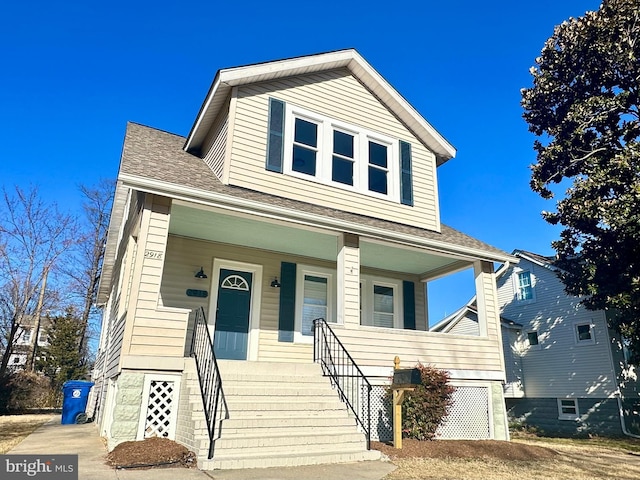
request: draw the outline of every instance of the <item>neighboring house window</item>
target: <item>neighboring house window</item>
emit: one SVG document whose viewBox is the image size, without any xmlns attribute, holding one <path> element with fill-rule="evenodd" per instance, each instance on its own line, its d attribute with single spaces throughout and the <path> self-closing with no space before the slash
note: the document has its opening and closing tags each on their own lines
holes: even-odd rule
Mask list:
<svg viewBox="0 0 640 480">
<path fill-rule="evenodd" d="M 530 301 L 534 300 L 534 293 L 531 279 L 531 275 L 529 271 L 522 271 L 517 273 L 516 282 L 517 292 L 516 296 L 518 301 Z"/>
<path fill-rule="evenodd" d="M 558 409 L 558 418 L 561 420 L 575 420 L 579 417 L 578 404 L 577 399 L 557 399 Z"/>
<path fill-rule="evenodd" d="M 286 105 L 284 136 L 285 140 L 283 173 L 317 182 L 360 192 L 364 194 L 412 205 L 411 180 L 411 152 L 410 145 L 406 143 L 402 165 L 403 185 L 400 184 L 399 147 L 401 142 L 372 131 L 342 122 L 287 104 Z"/>
<path fill-rule="evenodd" d="M 577 344 L 595 344 L 595 336 L 593 330 L 593 325 L 589 322 L 585 322 L 583 323 L 575 323 L 574 326 L 575 339 Z"/>
<path fill-rule="evenodd" d="M 539 346 L 539 342 L 538 333 L 537 331 L 532 331 L 527 333 L 528 346 L 532 347 Z"/>
<path fill-rule="evenodd" d="M 13 363 L 16 364 L 20 363 L 21 360 L 19 356 L 14 356 L 13 359 Z"/>
<path fill-rule="evenodd" d="M 44 329 L 40 329 L 38 335 L 38 344 L 40 345 L 44 345 L 48 343 L 48 338 L 47 331 Z"/>
<path fill-rule="evenodd" d="M 361 286 L 361 325 L 390 328 L 403 328 L 401 305 L 402 282 L 395 280 L 363 276 Z"/>
<path fill-rule="evenodd" d="M 334 312 L 335 306 L 333 300 L 333 272 L 327 269 L 308 267 L 298 265 L 298 269 L 296 290 L 297 294 L 296 307 L 296 341 L 311 341 L 313 336 L 313 320 L 321 318 L 330 323 L 336 323 L 336 318 Z"/>
<path fill-rule="evenodd" d="M 22 334 L 21 341 L 24 344 L 30 344 L 31 340 L 32 333 L 31 330 L 24 330 Z"/>
</svg>

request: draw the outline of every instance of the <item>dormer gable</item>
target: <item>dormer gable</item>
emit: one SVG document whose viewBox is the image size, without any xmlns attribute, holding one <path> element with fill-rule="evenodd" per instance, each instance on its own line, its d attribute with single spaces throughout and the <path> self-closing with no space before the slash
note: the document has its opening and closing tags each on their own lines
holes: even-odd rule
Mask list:
<svg viewBox="0 0 640 480">
<path fill-rule="evenodd" d="M 200 152 L 205 138 L 227 101 L 234 87 L 320 72 L 345 68 L 358 80 L 384 103 L 438 158 L 439 166 L 455 156 L 456 149 L 428 122 L 376 71 L 364 59 L 355 49 L 347 49 L 338 51 L 225 69 L 218 71 L 188 136 L 185 145 L 185 150 L 191 153 Z"/>
<path fill-rule="evenodd" d="M 381 219 L 389 220 L 440 232 L 436 167 L 454 156 L 456 150 L 425 120 L 353 49 L 316 55 L 222 70 L 218 73 L 185 143 L 185 150 L 202 158 L 223 184 L 240 187 Z"/>
</svg>

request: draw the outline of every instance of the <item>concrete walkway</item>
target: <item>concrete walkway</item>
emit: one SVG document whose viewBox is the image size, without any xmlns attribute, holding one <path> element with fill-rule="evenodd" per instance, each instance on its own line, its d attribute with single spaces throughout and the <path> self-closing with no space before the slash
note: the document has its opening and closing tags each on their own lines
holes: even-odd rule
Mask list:
<svg viewBox="0 0 640 480">
<path fill-rule="evenodd" d="M 208 480 L 212 478 L 218 480 L 355 480 L 379 480 L 396 468 L 393 464 L 380 461 L 343 464 L 261 469 L 200 471 L 196 469 L 174 468 L 157 468 L 146 470 L 116 470 L 105 464 L 106 448 L 97 431 L 95 424 L 73 425 L 60 425 L 60 416 L 56 416 L 27 437 L 8 453 L 13 454 L 79 454 L 78 478 L 82 480 Z"/>
</svg>

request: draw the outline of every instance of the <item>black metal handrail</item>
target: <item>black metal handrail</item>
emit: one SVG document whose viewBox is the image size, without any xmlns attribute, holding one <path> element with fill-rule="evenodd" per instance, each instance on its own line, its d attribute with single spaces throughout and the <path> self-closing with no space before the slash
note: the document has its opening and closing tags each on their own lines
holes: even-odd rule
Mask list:
<svg viewBox="0 0 640 480">
<path fill-rule="evenodd" d="M 216 423 L 220 414 L 224 412 L 224 419 L 228 418 L 228 409 L 222 388 L 222 381 L 214 352 L 212 340 L 206 320 L 204 310 L 201 306 L 196 311 L 190 354 L 195 358 L 204 408 L 210 442 L 208 458 L 213 459 L 214 443 L 216 436 Z"/>
<path fill-rule="evenodd" d="M 314 329 L 314 362 L 318 362 L 322 365 L 323 374 L 330 377 L 333 386 L 338 390 L 341 400 L 348 406 L 355 416 L 357 422 L 365 433 L 367 444 L 367 449 L 370 449 L 371 435 L 371 385 L 351 356 L 324 319 L 318 318 L 313 321 Z M 363 389 L 366 389 L 366 398 L 363 394 Z"/>
</svg>

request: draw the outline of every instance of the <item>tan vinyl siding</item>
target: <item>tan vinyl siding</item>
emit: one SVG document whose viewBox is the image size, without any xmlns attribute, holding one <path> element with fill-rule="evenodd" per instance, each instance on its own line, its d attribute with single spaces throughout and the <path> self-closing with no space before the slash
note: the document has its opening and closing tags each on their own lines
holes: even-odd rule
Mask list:
<svg viewBox="0 0 640 480">
<path fill-rule="evenodd" d="M 229 101 L 226 107 L 220 112 L 222 112 L 216 120 L 206 138 L 203 146 L 204 160 L 218 178 L 222 180 L 224 173 L 224 165 L 229 125 L 228 107 Z"/>
<path fill-rule="evenodd" d="M 449 335 L 432 332 L 369 328 L 348 329 L 337 326 L 334 330 L 358 365 L 388 367 L 393 365 L 393 360 L 396 355 L 404 362 L 420 362 L 445 369 L 502 371 L 502 363 L 496 339 Z"/>
<path fill-rule="evenodd" d="M 437 202 L 437 192 L 434 154 L 429 151 L 361 84 L 345 70 L 338 70 L 241 87 L 237 97 L 234 124 L 229 183 L 281 196 L 356 213 L 435 230 L 440 229 Z M 265 170 L 268 100 L 270 96 L 280 99 L 328 117 L 411 143 L 412 149 L 414 203 L 412 207 L 351 191 Z"/>
<path fill-rule="evenodd" d="M 127 334 L 128 348 L 126 352 L 129 355 L 138 355 L 183 356 L 188 317 L 187 311 L 164 309 L 158 305 L 160 286 L 166 254 L 166 246 L 169 226 L 170 200 L 162 197 L 149 196 L 143 220 L 139 241 L 141 250 L 138 254 L 139 259 L 136 263 L 134 282 L 137 287 L 133 301 L 134 318 Z"/>
<path fill-rule="evenodd" d="M 605 317 L 603 311 L 589 311 L 579 305 L 579 298 L 565 295 L 562 284 L 553 271 L 521 258 L 519 266 L 510 268 L 498 281 L 499 300 L 503 306 L 503 317 L 522 325 L 523 340 L 528 331 L 538 331 L 539 347 L 529 348 L 525 345 L 521 351 L 524 383 L 527 397 L 608 397 L 616 391 Z M 515 283 L 515 271 L 530 271 L 535 295 L 535 301 L 521 302 L 516 300 Z M 595 338 L 595 344 L 576 344 L 574 327 L 576 323 L 593 323 Z"/>
<path fill-rule="evenodd" d="M 298 257 L 275 254 L 271 252 L 174 236 L 169 236 L 167 244 L 165 267 L 161 289 L 162 302 L 164 306 L 194 309 L 201 306 L 207 311 L 216 288 L 211 284 L 213 277 L 212 267 L 214 258 L 263 265 L 263 274 L 258 355 L 259 360 L 304 362 L 310 361 L 312 354 L 312 344 L 278 342 L 278 327 L 279 289 L 270 287 L 271 280 L 280 274 L 280 261 L 287 261 L 305 265 L 336 269 L 334 263 Z M 434 364 L 442 368 L 501 371 L 500 351 L 497 338 L 462 337 L 455 335 L 444 335 L 431 332 L 395 330 L 360 326 L 356 324 L 349 328 L 339 325 L 332 326 L 338 334 L 356 360 L 364 365 L 383 366 L 392 365 L 394 355 L 399 355 L 407 361 L 421 361 Z M 424 318 L 424 289 L 416 288 L 416 318 Z M 186 296 L 187 288 L 206 290 L 210 295 L 205 299 Z M 195 273 L 202 264 L 209 278 L 204 280 L 194 278 Z M 398 274 L 396 278 L 414 281 L 419 285 L 414 277 Z M 362 273 L 379 275 L 382 273 L 366 271 Z"/>
</svg>

